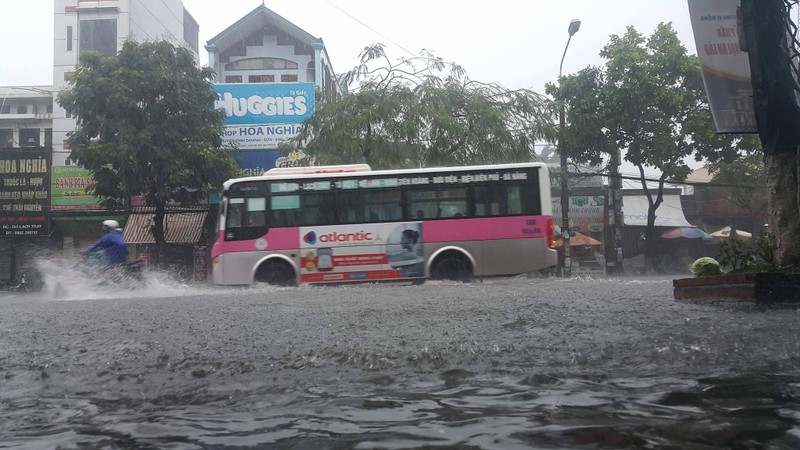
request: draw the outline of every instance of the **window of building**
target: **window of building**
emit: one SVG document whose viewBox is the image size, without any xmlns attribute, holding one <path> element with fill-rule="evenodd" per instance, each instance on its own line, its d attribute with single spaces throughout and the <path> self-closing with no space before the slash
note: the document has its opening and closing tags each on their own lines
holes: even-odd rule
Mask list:
<svg viewBox="0 0 800 450">
<path fill-rule="evenodd" d="M 37 129 L 19 129 L 19 143 L 21 147 L 40 147 L 40 131 L 37 127 Z"/>
<path fill-rule="evenodd" d="M 246 58 L 231 62 L 225 65 L 225 70 L 231 71 L 236 70 L 289 70 L 294 69 L 295 71 L 298 67 L 296 62 L 280 58 L 259 57 L 257 58 Z"/>
<path fill-rule="evenodd" d="M 310 61 L 307 66 L 306 77 L 306 82 L 312 83 L 316 83 L 316 76 L 315 61 Z"/>
<path fill-rule="evenodd" d="M 67 26 L 66 47 L 66 51 L 73 51 L 73 27 L 71 26 Z"/>
<path fill-rule="evenodd" d="M 281 82 L 297 82 L 298 80 L 298 75 L 294 74 L 284 74 L 282 75 L 281 76 Z"/>
<path fill-rule="evenodd" d="M 45 146 L 49 148 L 51 148 L 53 143 L 53 133 L 52 128 L 46 128 L 45 131 Z"/>
<path fill-rule="evenodd" d="M 5 105 L 1 107 L 0 108 L 0 114 L 10 114 L 10 105 Z"/>
<path fill-rule="evenodd" d="M 79 23 L 79 49 L 81 52 L 86 51 L 95 51 L 107 56 L 115 56 L 117 53 L 117 19 L 97 19 L 95 20 L 81 20 Z"/>
<path fill-rule="evenodd" d="M 13 147 L 13 129 L 0 129 L 0 147 Z"/>
<path fill-rule="evenodd" d="M 47 106 L 46 104 L 46 112 L 48 113 L 52 113 L 53 111 L 53 106 L 52 104 L 48 104 Z"/>
<path fill-rule="evenodd" d="M 226 75 L 225 79 L 225 83 L 242 83 L 244 78 L 240 75 Z"/>
<path fill-rule="evenodd" d="M 248 78 L 249 83 L 270 83 L 275 81 L 275 76 L 273 75 L 250 75 Z"/>
<path fill-rule="evenodd" d="M 28 113 L 28 109 L 27 105 L 20 105 L 18 106 L 17 107 L 17 114 L 26 114 Z"/>
<path fill-rule="evenodd" d="M 183 20 L 183 24 L 184 40 L 191 49 L 197 54 L 199 50 L 199 25 L 189 13 L 186 9 L 184 9 Z"/>
</svg>

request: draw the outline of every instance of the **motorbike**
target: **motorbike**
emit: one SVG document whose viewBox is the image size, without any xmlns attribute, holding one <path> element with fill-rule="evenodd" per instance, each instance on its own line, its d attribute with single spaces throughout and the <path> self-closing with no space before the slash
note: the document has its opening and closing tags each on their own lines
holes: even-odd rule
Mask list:
<svg viewBox="0 0 800 450">
<path fill-rule="evenodd" d="M 95 254 L 85 254 L 84 263 L 81 269 L 86 275 L 92 279 L 97 281 L 98 286 L 106 286 L 133 289 L 143 287 L 145 283 L 144 276 L 144 271 L 145 263 L 140 260 L 127 261 L 119 264 L 104 264 L 98 261 L 98 256 Z"/>
<path fill-rule="evenodd" d="M 26 282 L 26 278 L 24 273 L 19 279 L 11 280 L 0 280 L 0 291 L 9 291 L 16 292 L 21 291 L 26 292 L 30 289 Z"/>
</svg>

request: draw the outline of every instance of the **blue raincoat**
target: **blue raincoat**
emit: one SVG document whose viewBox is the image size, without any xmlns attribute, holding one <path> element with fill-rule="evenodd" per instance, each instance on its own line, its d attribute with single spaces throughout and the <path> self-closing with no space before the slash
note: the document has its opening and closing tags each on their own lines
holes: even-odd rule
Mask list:
<svg viewBox="0 0 800 450">
<path fill-rule="evenodd" d="M 124 263 L 127 259 L 128 253 L 128 246 L 122 236 L 121 230 L 117 229 L 109 232 L 105 234 L 87 250 L 87 253 L 102 253 L 103 258 L 105 265 L 111 265 Z"/>
</svg>

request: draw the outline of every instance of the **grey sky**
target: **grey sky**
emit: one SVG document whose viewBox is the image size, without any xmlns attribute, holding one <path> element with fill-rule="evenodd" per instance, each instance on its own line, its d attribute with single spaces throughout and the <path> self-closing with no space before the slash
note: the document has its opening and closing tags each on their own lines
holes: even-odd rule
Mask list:
<svg viewBox="0 0 800 450">
<path fill-rule="evenodd" d="M 570 20 L 577 18 L 582 21 L 581 29 L 572 39 L 564 64 L 564 74 L 573 73 L 589 65 L 601 65 L 604 61 L 597 55 L 612 34 L 623 34 L 629 24 L 649 37 L 660 22 L 671 22 L 690 53 L 696 53 L 686 0 L 496 0 L 481 3 L 461 0 L 403 0 L 394 2 L 370 0 L 265 0 L 266 6 L 309 33 L 323 39 L 336 73 L 346 72 L 357 64 L 359 54 L 367 45 L 378 42 L 386 44 L 389 57 L 394 60 L 416 54 L 424 48 L 447 61 L 462 65 L 470 78 L 484 82 L 496 82 L 508 88 L 531 88 L 543 94 L 545 84 L 557 79 L 559 65 L 568 37 L 567 30 Z M 53 25 L 53 0 L 0 1 L 0 43 L 0 85 L 52 85 Z M 184 0 L 184 5 L 200 24 L 200 46 L 261 4 L 261 0 Z M 623 163 L 623 174 L 638 175 L 633 167 Z M 202 65 L 207 63 L 207 53 L 201 47 L 200 56 Z"/>
<path fill-rule="evenodd" d="M 396 59 L 427 48 L 445 60 L 455 62 L 463 66 L 471 78 L 485 82 L 497 82 L 509 88 L 532 88 L 541 92 L 545 83 L 556 79 L 561 58 L 568 35 L 566 30 L 571 19 L 578 18 L 582 21 L 581 31 L 573 37 L 564 65 L 564 73 L 574 72 L 588 65 L 603 64 L 597 54 L 611 34 L 623 34 L 628 24 L 649 36 L 659 22 L 672 22 L 690 53 L 695 53 L 686 0 L 561 0 L 556 2 L 543 0 L 496 0 L 489 2 L 468 2 L 460 0 L 406 0 L 394 2 L 367 0 L 266 0 L 265 5 L 313 35 L 324 39 L 335 71 L 341 73 L 353 67 L 361 50 L 370 43 L 381 42 L 387 44 L 390 58 Z M 53 26 L 53 0 L 3 1 L 0 23 L 0 86 L 31 84 L 52 84 Z M 184 4 L 200 25 L 201 45 L 259 5 L 262 0 L 184 0 Z M 207 53 L 201 48 L 201 63 L 207 63 Z"/>
</svg>

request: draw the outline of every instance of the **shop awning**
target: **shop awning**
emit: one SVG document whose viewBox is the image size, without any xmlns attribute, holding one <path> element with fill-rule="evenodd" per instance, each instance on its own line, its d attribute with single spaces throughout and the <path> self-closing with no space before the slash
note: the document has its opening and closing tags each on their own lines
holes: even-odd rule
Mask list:
<svg viewBox="0 0 800 450">
<path fill-rule="evenodd" d="M 695 227 L 687 221 L 684 215 L 679 195 L 664 195 L 663 201 L 656 210 L 656 217 L 654 225 L 658 227 Z M 648 213 L 649 204 L 646 196 L 642 195 L 623 196 L 623 204 L 622 208 L 624 217 L 624 226 L 646 226 Z"/>
<path fill-rule="evenodd" d="M 196 244 L 202 236 L 204 222 L 208 213 L 204 211 L 194 211 L 192 212 L 170 212 L 165 214 L 164 223 L 165 241 L 170 244 Z M 155 240 L 151 231 L 154 224 L 154 214 L 149 212 L 137 212 L 129 216 L 123 234 L 124 239 L 130 244 L 154 244 Z"/>
</svg>

